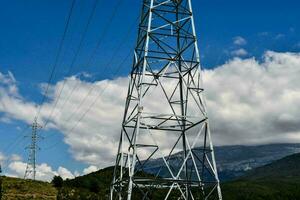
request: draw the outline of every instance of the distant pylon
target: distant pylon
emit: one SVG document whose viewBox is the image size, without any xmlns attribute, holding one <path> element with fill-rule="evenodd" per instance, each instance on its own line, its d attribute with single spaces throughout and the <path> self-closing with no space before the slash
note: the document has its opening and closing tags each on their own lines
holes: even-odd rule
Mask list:
<svg viewBox="0 0 300 200">
<path fill-rule="evenodd" d="M 40 148 L 37 145 L 37 140 L 39 137 L 37 133 L 37 130 L 43 127 L 37 123 L 37 119 L 35 117 L 34 121 L 31 126 L 32 130 L 31 137 L 31 144 L 25 148 L 28 149 L 29 153 L 28 159 L 24 176 L 24 179 L 29 178 L 30 180 L 30 178 L 34 180 L 36 179 L 36 153 L 38 148 Z"/>
<path fill-rule="evenodd" d="M 133 199 L 183 199 L 187 200 L 198 199 L 208 200 L 213 199 L 221 200 L 222 197 L 215 160 L 208 119 L 203 92 L 199 53 L 193 16 L 191 0 L 143 0 L 142 11 L 139 25 L 137 42 L 134 53 L 134 62 L 132 68 L 121 133 L 110 195 L 110 200 Z"/>
</svg>

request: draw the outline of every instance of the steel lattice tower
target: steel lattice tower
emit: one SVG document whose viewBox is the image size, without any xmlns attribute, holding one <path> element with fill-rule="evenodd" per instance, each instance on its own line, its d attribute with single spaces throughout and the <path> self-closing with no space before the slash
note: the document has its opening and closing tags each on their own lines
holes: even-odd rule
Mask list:
<svg viewBox="0 0 300 200">
<path fill-rule="evenodd" d="M 43 128 L 37 123 L 37 119 L 35 117 L 34 121 L 31 126 L 32 130 L 31 137 L 31 144 L 27 147 L 25 148 L 29 150 L 29 155 L 28 159 L 24 176 L 24 179 L 29 178 L 32 173 L 32 179 L 35 180 L 36 178 L 36 152 L 38 148 L 37 143 L 37 139 L 39 138 L 37 134 L 37 130 L 41 128 Z"/>
<path fill-rule="evenodd" d="M 141 19 L 139 25 L 137 42 L 134 53 L 134 57 L 124 114 L 120 139 L 111 189 L 110 199 L 187 199 L 222 199 L 207 115 L 203 94 L 204 90 L 202 86 L 199 54 L 194 23 L 191 0 L 143 0 Z"/>
</svg>

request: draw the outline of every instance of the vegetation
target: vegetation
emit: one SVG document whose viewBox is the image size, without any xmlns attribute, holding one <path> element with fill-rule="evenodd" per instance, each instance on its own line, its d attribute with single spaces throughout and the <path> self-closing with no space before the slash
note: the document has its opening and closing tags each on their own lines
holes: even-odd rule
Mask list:
<svg viewBox="0 0 300 200">
<path fill-rule="evenodd" d="M 270 164 L 250 171 L 247 175 L 237 180 L 226 182 L 221 184 L 223 196 L 223 200 L 296 200 L 300 199 L 300 154 L 294 154 L 296 155 L 289 156 Z M 75 178 L 75 179 L 62 181 L 61 177 L 54 177 L 52 183 L 52 184 L 38 181 L 34 181 L 3 177 L 3 199 L 18 199 L 22 200 L 33 199 L 40 199 L 77 200 L 108 200 L 109 188 L 111 181 L 113 168 L 109 167 L 87 175 Z M 163 199 L 161 190 L 156 190 L 153 194 L 152 199 L 157 200 Z M 140 197 L 135 196 L 135 200 L 140 200 Z"/>
<path fill-rule="evenodd" d="M 2 199 L 2 176 L 0 176 L 0 200 Z M 1 173 L 1 171 L 0 172 Z M 1 169 L 0 169 L 1 170 Z"/>
<path fill-rule="evenodd" d="M 222 188 L 224 200 L 263 200 L 296 200 L 300 199 L 300 154 L 294 154 L 281 159 L 276 161 L 270 164 L 255 169 L 250 171 L 242 178 L 238 180 L 229 182 L 222 184 Z"/>
<path fill-rule="evenodd" d="M 61 188 L 63 185 L 63 181 L 62 177 L 58 176 L 54 176 L 52 181 L 51 182 L 55 188 Z"/>
<path fill-rule="evenodd" d="M 226 183 L 222 184 L 222 191 L 224 200 L 296 200 L 300 199 L 300 182 L 298 181 L 287 180 L 277 179 L 272 179 L 268 180 L 239 180 Z"/>
<path fill-rule="evenodd" d="M 245 179 L 258 180 L 278 179 L 279 180 L 293 180 L 297 182 L 300 181 L 300 153 L 296 154 L 294 154 L 283 158 L 279 160 L 275 161 L 270 164 L 255 169 L 250 171 L 247 175 L 246 173 Z"/>
<path fill-rule="evenodd" d="M 6 177 L 2 177 L 2 200 L 30 200 L 34 199 L 45 200 L 52 200 L 56 199 L 57 191 L 50 183 L 46 183 L 41 181 L 25 180 L 16 178 Z"/>
<path fill-rule="evenodd" d="M 63 186 L 59 191 L 58 198 L 59 199 L 71 199 L 69 200 L 76 199 L 108 199 L 109 189 L 109 188 L 112 178 L 113 167 L 109 167 L 89 174 L 84 176 L 78 177 L 74 179 L 64 181 Z"/>
<path fill-rule="evenodd" d="M 223 196 L 223 200 L 295 200 L 300 199 L 300 154 L 293 154 L 270 164 L 250 171 L 243 177 L 237 180 L 226 182 L 221 184 Z M 60 199 L 107 199 L 109 192 L 109 186 L 112 176 L 112 168 L 107 168 L 97 172 L 70 180 L 64 182 L 63 188 L 59 193 Z M 156 191 L 153 199 L 157 200 L 162 199 L 161 191 Z"/>
</svg>

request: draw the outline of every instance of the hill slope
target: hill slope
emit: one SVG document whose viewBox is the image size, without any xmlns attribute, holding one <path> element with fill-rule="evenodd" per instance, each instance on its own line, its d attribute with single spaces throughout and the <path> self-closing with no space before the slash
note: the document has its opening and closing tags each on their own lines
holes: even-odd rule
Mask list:
<svg viewBox="0 0 300 200">
<path fill-rule="evenodd" d="M 300 199 L 300 153 L 282 158 L 271 163 L 248 171 L 245 175 L 233 181 L 222 183 L 222 191 L 224 200 L 292 200 Z M 22 200 L 33 199 L 46 199 L 44 200 L 56 199 L 56 195 L 58 192 L 57 199 L 62 200 L 82 200 L 87 199 L 91 200 L 98 199 L 107 199 L 109 192 L 109 188 L 112 178 L 113 167 L 109 167 L 74 179 L 64 181 L 62 188 L 58 191 L 48 183 L 37 181 L 24 180 L 15 178 L 3 177 L 3 191 L 4 195 L 2 199 L 18 199 Z M 268 151 L 267 155 L 271 155 Z M 154 199 L 159 200 L 159 198 Z"/>
<path fill-rule="evenodd" d="M 238 180 L 229 182 L 222 184 L 222 188 L 224 197 L 224 200 L 228 199 L 233 200 L 243 199 L 244 200 L 266 200 L 270 199 L 275 200 L 293 200 L 300 199 L 300 154 L 298 153 L 283 158 L 261 167 L 251 170 L 244 176 Z"/>
<path fill-rule="evenodd" d="M 266 144 L 268 145 L 246 146 L 239 145 L 225 146 L 215 146 L 215 153 L 217 162 L 217 166 L 219 174 L 220 181 L 228 181 L 244 175 L 250 170 L 265 165 L 289 155 L 300 153 L 300 144 Z M 146 171 L 149 173 L 155 173 L 164 165 L 162 159 L 154 159 L 150 160 L 146 166 Z M 175 169 L 179 163 L 173 162 L 175 163 L 169 162 Z M 182 152 L 178 152 L 172 156 L 181 156 Z M 161 176 L 165 176 L 163 175 L 164 170 L 162 170 Z M 168 174 L 166 168 L 165 170 L 166 174 Z"/>
<path fill-rule="evenodd" d="M 249 171 L 246 176 L 236 180 L 222 183 L 223 200 L 295 200 L 300 199 L 300 154 L 293 154 L 295 155 L 288 156 L 272 163 Z M 59 199 L 107 199 L 109 192 L 109 186 L 112 175 L 112 167 L 110 167 L 91 174 L 76 178 L 72 180 L 65 181 L 63 187 L 59 193 Z"/>
<path fill-rule="evenodd" d="M 56 199 L 57 191 L 50 183 L 43 182 L 41 181 L 25 180 L 17 178 L 5 177 L 1 177 L 2 179 L 2 200 L 18 200 L 16 199 L 25 200 L 37 199 L 42 200 L 54 200 Z"/>
<path fill-rule="evenodd" d="M 64 199 L 68 200 L 79 199 L 108 199 L 109 190 L 113 172 L 113 167 L 109 167 L 83 176 L 77 177 L 74 179 L 64 181 L 63 186 L 59 191 L 58 195 L 58 199 Z"/>
<path fill-rule="evenodd" d="M 246 179 L 253 179 L 257 180 L 262 179 L 277 179 L 288 180 L 286 179 L 292 180 L 296 180 L 300 181 L 300 153 L 296 154 L 294 154 L 283 158 L 272 163 L 255 169 L 248 172 L 245 176 Z"/>
<path fill-rule="evenodd" d="M 223 200 L 296 200 L 300 199 L 300 182 L 292 180 L 276 179 L 269 180 L 265 179 L 259 180 L 247 180 L 238 180 L 225 183 L 221 184 L 222 192 L 223 196 Z"/>
</svg>

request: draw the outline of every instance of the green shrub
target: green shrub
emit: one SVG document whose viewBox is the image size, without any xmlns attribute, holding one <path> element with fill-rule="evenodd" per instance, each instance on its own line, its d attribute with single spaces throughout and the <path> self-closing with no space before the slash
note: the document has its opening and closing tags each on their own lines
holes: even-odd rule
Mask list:
<svg viewBox="0 0 300 200">
<path fill-rule="evenodd" d="M 54 176 L 51 182 L 55 188 L 61 188 L 63 185 L 63 181 L 62 177 L 58 176 Z"/>
</svg>

